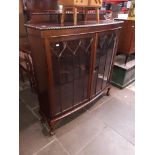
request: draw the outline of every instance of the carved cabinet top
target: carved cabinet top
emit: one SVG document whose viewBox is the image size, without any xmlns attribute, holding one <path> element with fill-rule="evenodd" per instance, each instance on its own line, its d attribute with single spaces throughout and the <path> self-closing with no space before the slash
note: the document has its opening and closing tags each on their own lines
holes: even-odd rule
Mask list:
<svg viewBox="0 0 155 155">
<path fill-rule="evenodd" d="M 66 23 L 62 25 L 61 24 L 45 23 L 29 23 L 25 24 L 26 27 L 40 30 L 55 30 L 68 29 L 81 28 L 94 27 L 107 25 L 111 25 L 123 23 L 123 21 L 111 20 L 102 20 L 98 22 L 94 21 L 90 21 L 80 22 L 76 25 L 75 25 L 72 23 Z"/>
</svg>

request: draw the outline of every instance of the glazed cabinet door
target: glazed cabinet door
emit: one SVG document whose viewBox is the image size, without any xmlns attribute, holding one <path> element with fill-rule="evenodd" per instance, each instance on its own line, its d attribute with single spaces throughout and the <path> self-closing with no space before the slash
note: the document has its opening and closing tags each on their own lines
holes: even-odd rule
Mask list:
<svg viewBox="0 0 155 155">
<path fill-rule="evenodd" d="M 96 57 L 94 69 L 93 76 L 93 94 L 94 96 L 98 94 L 104 89 L 107 87 L 110 81 L 111 68 L 112 66 L 113 61 L 113 57 L 115 53 L 116 41 L 116 35 L 115 31 L 108 31 L 106 32 L 98 33 L 98 39 L 97 44 Z"/>
<path fill-rule="evenodd" d="M 55 114 L 53 115 L 58 115 L 72 109 L 81 103 L 85 102 L 89 100 L 88 89 L 89 89 L 89 85 L 90 63 L 90 58 L 93 40 L 94 40 L 93 35 L 88 34 L 90 35 L 81 35 L 60 37 L 52 38 L 50 41 L 50 53 L 52 65 L 53 83 L 54 93 L 55 99 L 53 99 L 53 100 L 55 107 Z"/>
</svg>

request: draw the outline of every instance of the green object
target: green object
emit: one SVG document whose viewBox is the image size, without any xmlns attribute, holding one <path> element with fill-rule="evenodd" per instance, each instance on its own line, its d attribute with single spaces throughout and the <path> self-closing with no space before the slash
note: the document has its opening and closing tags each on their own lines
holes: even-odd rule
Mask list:
<svg viewBox="0 0 155 155">
<path fill-rule="evenodd" d="M 114 64 L 113 70 L 111 83 L 117 87 L 122 88 L 126 87 L 127 86 L 133 82 L 134 80 L 135 82 L 135 62 L 134 60 L 127 63 L 126 65 L 123 63 L 121 62 L 120 64 L 120 59 L 118 59 Z"/>
</svg>

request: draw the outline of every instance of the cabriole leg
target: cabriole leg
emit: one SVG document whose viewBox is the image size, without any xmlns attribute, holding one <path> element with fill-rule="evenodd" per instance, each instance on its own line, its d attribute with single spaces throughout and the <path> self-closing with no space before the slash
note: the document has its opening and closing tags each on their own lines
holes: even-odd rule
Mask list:
<svg viewBox="0 0 155 155">
<path fill-rule="evenodd" d="M 106 93 L 107 96 L 111 95 L 110 94 L 110 89 L 112 88 L 109 87 Z"/>
<path fill-rule="evenodd" d="M 50 136 L 52 136 L 56 133 L 54 131 L 56 126 L 56 122 L 50 122 L 49 127 L 50 125 L 50 131 L 49 132 Z"/>
</svg>

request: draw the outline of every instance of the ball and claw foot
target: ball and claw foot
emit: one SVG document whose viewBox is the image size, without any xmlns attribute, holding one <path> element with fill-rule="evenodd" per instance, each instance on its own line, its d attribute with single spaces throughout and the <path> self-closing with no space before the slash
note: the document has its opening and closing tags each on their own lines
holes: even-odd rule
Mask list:
<svg viewBox="0 0 155 155">
<path fill-rule="evenodd" d="M 108 89 L 106 93 L 107 96 L 110 96 L 110 89 L 112 88 L 108 88 Z"/>
<path fill-rule="evenodd" d="M 53 122 L 49 124 L 50 130 L 49 132 L 50 136 L 51 136 L 55 135 L 55 131 L 54 133 L 56 122 Z"/>
<path fill-rule="evenodd" d="M 55 134 L 52 128 L 49 132 L 50 137 L 51 136 L 54 136 Z"/>
</svg>

